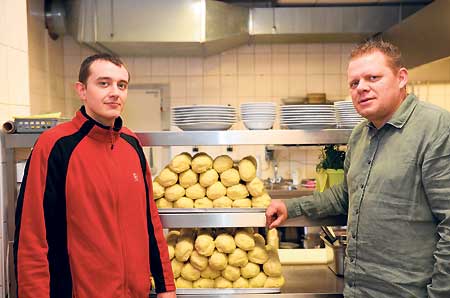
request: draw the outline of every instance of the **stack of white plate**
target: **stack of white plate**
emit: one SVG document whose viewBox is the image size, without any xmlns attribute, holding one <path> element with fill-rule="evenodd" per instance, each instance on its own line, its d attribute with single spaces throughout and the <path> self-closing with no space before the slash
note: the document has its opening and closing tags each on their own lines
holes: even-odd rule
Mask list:
<svg viewBox="0 0 450 298">
<path fill-rule="evenodd" d="M 281 106 L 280 122 L 281 126 L 290 129 L 313 129 L 336 128 L 336 120 L 335 113 L 333 105 L 285 105 Z"/>
<path fill-rule="evenodd" d="M 340 128 L 352 128 L 354 127 L 364 119 L 359 115 L 355 109 L 353 104 L 352 101 L 335 101 L 334 104 L 336 114 L 337 126 Z"/>
<path fill-rule="evenodd" d="M 240 106 L 240 112 L 241 118 L 245 126 L 250 130 L 264 130 L 272 128 L 276 115 L 276 104 L 271 102 L 258 102 L 254 103 L 242 103 Z"/>
<path fill-rule="evenodd" d="M 236 110 L 234 107 L 222 105 L 190 105 L 188 106 L 182 106 L 172 107 L 172 124 L 185 131 L 220 130 L 227 130 L 237 121 Z"/>
</svg>

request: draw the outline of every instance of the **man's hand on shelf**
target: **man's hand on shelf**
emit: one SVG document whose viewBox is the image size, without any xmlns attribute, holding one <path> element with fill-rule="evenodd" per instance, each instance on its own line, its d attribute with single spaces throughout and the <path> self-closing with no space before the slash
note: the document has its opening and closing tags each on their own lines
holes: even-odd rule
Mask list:
<svg viewBox="0 0 450 298">
<path fill-rule="evenodd" d="M 286 206 L 283 201 L 279 200 L 272 200 L 271 204 L 269 206 L 266 210 L 266 224 L 270 229 L 278 227 L 281 224 L 285 221 L 286 221 L 288 214 Z"/>
</svg>

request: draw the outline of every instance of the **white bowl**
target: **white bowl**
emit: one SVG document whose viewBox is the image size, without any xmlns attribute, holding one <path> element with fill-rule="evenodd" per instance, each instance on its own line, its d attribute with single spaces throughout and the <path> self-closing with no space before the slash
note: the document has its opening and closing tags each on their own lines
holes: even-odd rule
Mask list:
<svg viewBox="0 0 450 298">
<path fill-rule="evenodd" d="M 243 122 L 247 129 L 252 130 L 265 130 L 270 129 L 273 127 L 274 121 L 264 121 L 260 120 L 256 121 L 248 121 L 244 120 Z"/>
</svg>

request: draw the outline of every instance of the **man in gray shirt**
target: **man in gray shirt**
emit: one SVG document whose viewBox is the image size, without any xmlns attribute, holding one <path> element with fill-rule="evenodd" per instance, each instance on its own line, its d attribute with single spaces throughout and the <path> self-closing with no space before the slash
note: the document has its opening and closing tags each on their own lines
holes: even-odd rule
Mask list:
<svg viewBox="0 0 450 298">
<path fill-rule="evenodd" d="M 381 41 L 368 41 L 352 50 L 348 70 L 348 82 L 353 103 L 357 111 L 366 119 L 354 129 L 349 140 L 344 168 L 345 174 L 344 182 L 321 193 L 317 192 L 310 196 L 285 201 L 273 201 L 266 211 L 268 227 L 276 227 L 288 218 L 303 215 L 317 217 L 341 214 L 348 214 L 348 243 L 345 261 L 345 297 L 421 297 L 450 298 L 450 112 L 418 100 L 415 95 L 406 93 L 408 73 L 401 63 L 401 54 L 398 48 L 389 43 Z"/>
</svg>

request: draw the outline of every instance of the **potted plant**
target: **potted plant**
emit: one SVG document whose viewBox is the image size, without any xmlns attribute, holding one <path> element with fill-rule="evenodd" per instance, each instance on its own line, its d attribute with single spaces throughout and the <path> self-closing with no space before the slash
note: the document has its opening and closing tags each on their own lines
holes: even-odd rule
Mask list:
<svg viewBox="0 0 450 298">
<path fill-rule="evenodd" d="M 317 176 L 317 181 L 316 188 L 321 191 L 325 190 L 324 189 L 340 183 L 344 180 L 344 169 L 345 151 L 340 150 L 339 145 L 327 145 L 321 150 L 320 161 L 316 168 Z"/>
</svg>

